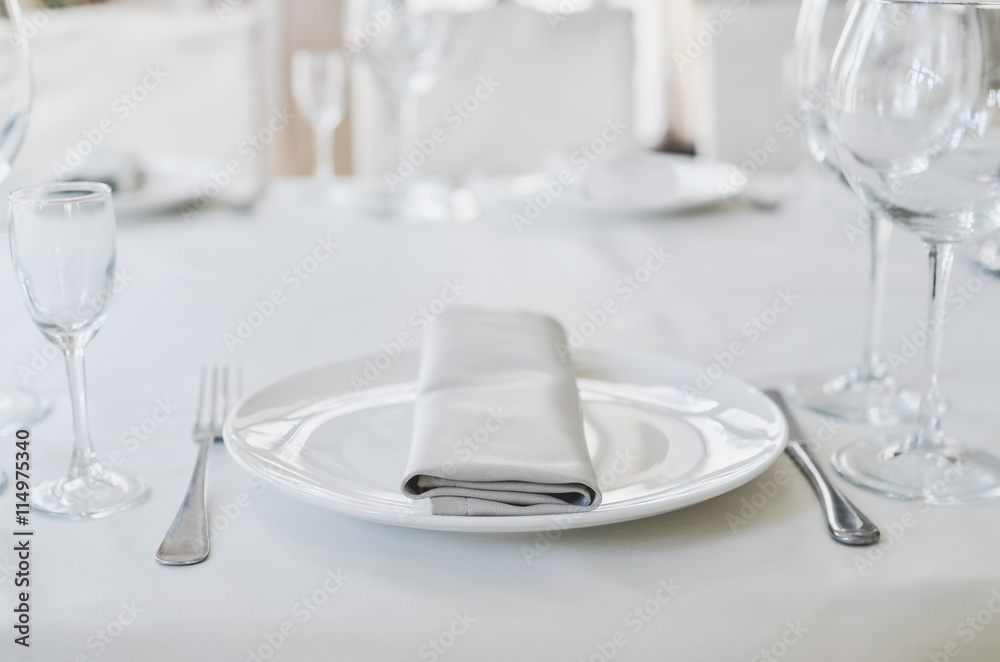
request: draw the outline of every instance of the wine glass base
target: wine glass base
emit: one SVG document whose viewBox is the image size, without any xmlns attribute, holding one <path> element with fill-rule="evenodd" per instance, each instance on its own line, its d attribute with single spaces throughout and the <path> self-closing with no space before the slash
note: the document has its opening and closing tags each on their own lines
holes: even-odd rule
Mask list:
<svg viewBox="0 0 1000 662">
<path fill-rule="evenodd" d="M 19 389 L 0 389 L 0 434 L 4 434 L 37 422 L 44 418 L 50 412 L 50 405 L 48 401 L 32 393 Z"/>
<path fill-rule="evenodd" d="M 982 502 L 1000 497 L 1000 458 L 984 451 L 949 441 L 943 447 L 899 451 L 906 438 L 900 436 L 865 439 L 842 447 L 833 455 L 832 464 L 837 473 L 852 483 L 892 498 L 918 500 L 937 505 L 949 505 Z"/>
<path fill-rule="evenodd" d="M 31 507 L 48 515 L 73 519 L 102 517 L 128 509 L 143 502 L 149 496 L 149 486 L 141 479 L 117 473 L 98 463 L 86 467 L 85 473 L 77 477 L 67 476 L 46 480 L 33 487 L 31 494 Z"/>
<path fill-rule="evenodd" d="M 818 373 L 804 376 L 796 380 L 789 390 L 789 395 L 797 404 L 820 414 L 830 416 L 854 423 L 878 426 L 892 426 L 915 421 L 921 397 L 917 393 L 899 388 L 892 378 L 872 379 L 859 378 L 853 371 L 845 374 Z"/>
</svg>

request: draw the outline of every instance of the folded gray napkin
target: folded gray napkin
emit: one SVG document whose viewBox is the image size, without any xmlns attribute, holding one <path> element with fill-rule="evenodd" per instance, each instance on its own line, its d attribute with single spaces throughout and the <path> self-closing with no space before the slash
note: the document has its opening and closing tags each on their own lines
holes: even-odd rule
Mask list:
<svg viewBox="0 0 1000 662">
<path fill-rule="evenodd" d="M 581 409 L 572 365 L 560 359 L 556 344 L 566 345 L 566 334 L 558 322 L 546 316 L 525 312 L 500 312 L 460 306 L 441 316 L 430 329 L 424 341 L 410 453 L 402 490 L 409 498 L 430 498 L 432 514 L 503 516 L 571 513 L 592 510 L 600 504 L 601 496 L 584 438 Z"/>
</svg>

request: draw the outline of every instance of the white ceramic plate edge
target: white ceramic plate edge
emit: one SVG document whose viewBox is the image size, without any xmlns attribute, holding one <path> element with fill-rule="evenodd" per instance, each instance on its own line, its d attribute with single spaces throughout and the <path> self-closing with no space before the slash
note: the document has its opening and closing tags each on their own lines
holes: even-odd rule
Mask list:
<svg viewBox="0 0 1000 662">
<path fill-rule="evenodd" d="M 242 456 L 242 450 L 233 440 L 230 416 L 224 424 L 224 441 L 228 452 L 244 470 L 263 479 L 283 492 L 297 499 L 358 519 L 397 526 L 431 530 L 461 532 L 501 533 L 547 531 L 598 526 L 634 520 L 678 510 L 716 497 L 738 488 L 763 474 L 783 454 L 788 438 L 787 424 L 781 410 L 761 391 L 754 386 L 730 375 L 724 375 L 719 381 L 735 382 L 751 392 L 765 404 L 781 425 L 780 440 L 769 454 L 714 485 L 690 494 L 672 497 L 668 504 L 657 500 L 608 508 L 599 506 L 596 510 L 578 514 L 498 517 L 480 517 L 446 516 L 400 511 L 394 516 L 378 512 L 361 511 L 349 505 L 312 495 L 278 477 L 260 472 Z M 239 411 L 243 404 L 262 390 L 296 378 L 307 372 L 324 369 L 326 365 L 306 371 L 302 371 L 273 382 L 242 398 L 232 411 Z M 607 351 L 589 350 L 587 354 L 610 354 L 638 358 L 650 355 L 639 352 L 620 350 Z M 671 357 L 657 357 L 693 366 L 698 364 Z"/>
</svg>

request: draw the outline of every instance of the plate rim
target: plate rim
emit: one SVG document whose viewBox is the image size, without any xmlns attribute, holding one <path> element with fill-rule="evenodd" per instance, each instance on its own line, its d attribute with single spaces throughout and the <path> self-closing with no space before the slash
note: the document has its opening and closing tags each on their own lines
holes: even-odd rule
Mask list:
<svg viewBox="0 0 1000 662">
<path fill-rule="evenodd" d="M 240 398 L 224 421 L 223 437 L 227 452 L 244 470 L 263 479 L 278 490 L 295 498 L 355 519 L 408 528 L 465 533 L 517 533 L 551 531 L 609 525 L 672 512 L 709 500 L 739 488 L 763 474 L 781 457 L 788 443 L 788 424 L 780 408 L 757 387 L 726 372 L 715 382 L 730 382 L 748 391 L 769 409 L 780 426 L 780 440 L 765 458 L 712 488 L 675 498 L 667 503 L 654 499 L 630 505 L 622 509 L 598 509 L 574 514 L 479 517 L 433 515 L 429 513 L 399 513 L 395 515 L 355 510 L 342 503 L 315 496 L 276 476 L 262 472 L 248 462 L 236 446 L 232 425 L 234 416 L 248 401 L 264 391 L 301 378 L 307 374 L 372 358 L 373 354 L 323 364 L 296 372 L 271 382 Z M 596 356 L 611 356 L 635 359 L 650 358 L 696 369 L 705 368 L 700 364 L 671 356 L 631 350 L 601 349 L 577 349 L 573 355 Z M 405 354 L 419 356 L 420 350 L 408 350 Z"/>
</svg>

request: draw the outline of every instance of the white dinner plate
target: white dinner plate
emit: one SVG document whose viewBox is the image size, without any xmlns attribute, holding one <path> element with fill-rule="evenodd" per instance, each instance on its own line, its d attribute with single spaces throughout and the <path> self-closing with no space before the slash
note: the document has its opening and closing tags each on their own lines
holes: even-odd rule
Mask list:
<svg viewBox="0 0 1000 662">
<path fill-rule="evenodd" d="M 625 521 L 679 509 L 724 493 L 757 477 L 772 464 L 786 446 L 786 421 L 773 403 L 758 390 L 737 379 L 722 374 L 701 396 L 687 392 L 710 379 L 698 365 L 665 357 L 632 353 L 582 350 L 573 356 L 583 404 L 586 438 L 603 495 L 602 504 L 594 511 L 569 515 L 477 517 L 431 515 L 427 500 L 412 501 L 399 491 L 407 460 L 419 362 L 418 353 L 405 353 L 395 358 L 385 354 L 319 368 L 278 381 L 243 400 L 226 421 L 224 436 L 228 450 L 241 465 L 294 496 L 350 516 L 388 524 L 436 530 L 491 532 L 536 531 L 593 526 Z"/>
<path fill-rule="evenodd" d="M 468 176 L 467 184 L 488 206 L 496 203 L 511 204 L 524 215 L 530 203 L 544 210 L 550 205 L 577 212 L 618 213 L 643 215 L 676 213 L 693 210 L 720 202 L 743 192 L 748 181 L 734 164 L 705 158 L 640 150 L 635 150 L 593 161 L 571 161 L 557 155 L 534 161 L 499 163 L 489 166 L 481 165 Z"/>
</svg>

